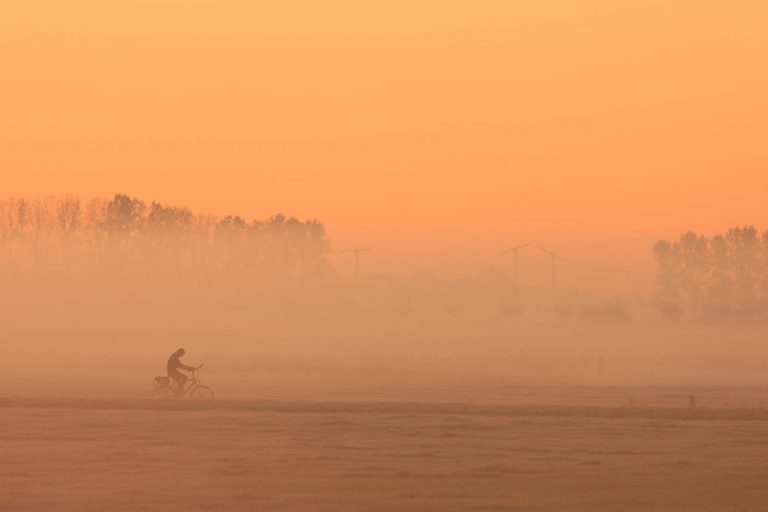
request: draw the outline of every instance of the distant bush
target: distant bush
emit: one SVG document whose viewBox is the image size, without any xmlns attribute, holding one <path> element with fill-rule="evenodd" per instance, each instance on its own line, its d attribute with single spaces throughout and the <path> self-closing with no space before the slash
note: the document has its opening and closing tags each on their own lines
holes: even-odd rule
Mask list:
<svg viewBox="0 0 768 512">
<path fill-rule="evenodd" d="M 623 300 L 619 298 L 615 298 L 604 301 L 600 306 L 583 305 L 581 309 L 581 317 L 586 320 L 605 321 L 613 322 L 618 321 L 627 321 L 633 319 Z"/>
</svg>

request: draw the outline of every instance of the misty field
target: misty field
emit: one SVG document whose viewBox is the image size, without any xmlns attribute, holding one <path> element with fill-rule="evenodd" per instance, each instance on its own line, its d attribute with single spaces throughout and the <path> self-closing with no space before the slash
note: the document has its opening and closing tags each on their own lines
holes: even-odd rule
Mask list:
<svg viewBox="0 0 768 512">
<path fill-rule="evenodd" d="M 495 384 L 455 387 L 424 382 L 410 394 L 365 384 L 361 374 L 337 376 L 343 387 L 324 387 L 319 377 L 315 398 L 306 400 L 288 390 L 282 398 L 250 400 L 243 391 L 231 393 L 241 399 L 198 402 L 136 398 L 105 398 L 106 392 L 84 399 L 74 386 L 43 399 L 35 392 L 0 395 L 0 511 L 72 510 L 150 510 L 389 511 L 598 511 L 634 510 L 641 511 L 768 511 L 768 410 L 762 408 L 763 389 L 506 386 Z M 235 381 L 224 387 L 236 391 Z"/>
</svg>

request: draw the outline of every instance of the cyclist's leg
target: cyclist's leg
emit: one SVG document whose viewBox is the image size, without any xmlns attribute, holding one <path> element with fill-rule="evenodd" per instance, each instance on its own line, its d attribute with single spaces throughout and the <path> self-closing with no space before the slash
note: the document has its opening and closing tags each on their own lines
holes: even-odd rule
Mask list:
<svg viewBox="0 0 768 512">
<path fill-rule="evenodd" d="M 176 382 L 176 394 L 178 397 L 182 397 L 184 393 L 184 390 L 185 384 L 188 379 L 186 375 L 180 374 L 175 378 Z"/>
<path fill-rule="evenodd" d="M 178 397 L 182 396 L 183 392 L 183 387 L 185 376 L 179 372 L 169 373 L 169 376 L 172 380 L 172 389 L 174 394 Z"/>
</svg>

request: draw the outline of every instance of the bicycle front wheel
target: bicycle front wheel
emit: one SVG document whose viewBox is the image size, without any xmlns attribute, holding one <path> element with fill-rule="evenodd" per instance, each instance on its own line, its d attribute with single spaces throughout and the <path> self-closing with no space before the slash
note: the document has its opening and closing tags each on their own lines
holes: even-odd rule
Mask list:
<svg viewBox="0 0 768 512">
<path fill-rule="evenodd" d="M 197 386 L 191 390 L 190 395 L 191 398 L 205 400 L 211 400 L 215 398 L 214 392 L 210 388 L 206 386 Z"/>
</svg>

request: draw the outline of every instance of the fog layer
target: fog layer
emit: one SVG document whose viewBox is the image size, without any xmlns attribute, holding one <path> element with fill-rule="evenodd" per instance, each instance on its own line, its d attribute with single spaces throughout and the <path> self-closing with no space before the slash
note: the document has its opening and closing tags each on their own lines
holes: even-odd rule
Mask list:
<svg viewBox="0 0 768 512">
<path fill-rule="evenodd" d="M 81 200 L 71 196 L 41 200 L 9 199 L 0 204 L 2 238 L 0 348 L 5 379 L 38 378 L 50 383 L 60 376 L 100 376 L 102 381 L 131 382 L 131 393 L 139 393 L 155 374 L 164 374 L 164 361 L 176 348 L 185 347 L 190 362 L 205 363 L 210 378 L 223 384 L 235 375 L 305 382 L 309 375 L 335 370 L 356 372 L 380 383 L 405 383 L 416 374 L 448 382 L 482 379 L 508 383 L 615 385 L 708 384 L 761 385 L 766 382 L 765 326 L 759 317 L 668 315 L 669 287 L 662 288 L 664 303 L 656 297 L 605 298 L 585 291 L 517 286 L 512 273 L 488 270 L 450 279 L 424 272 L 372 276 L 361 266 L 357 277 L 328 263 L 333 247 L 321 222 L 277 215 L 265 220 L 203 216 L 186 210 L 118 195 L 110 199 Z M 43 394 L 55 389 L 41 384 Z"/>
</svg>

